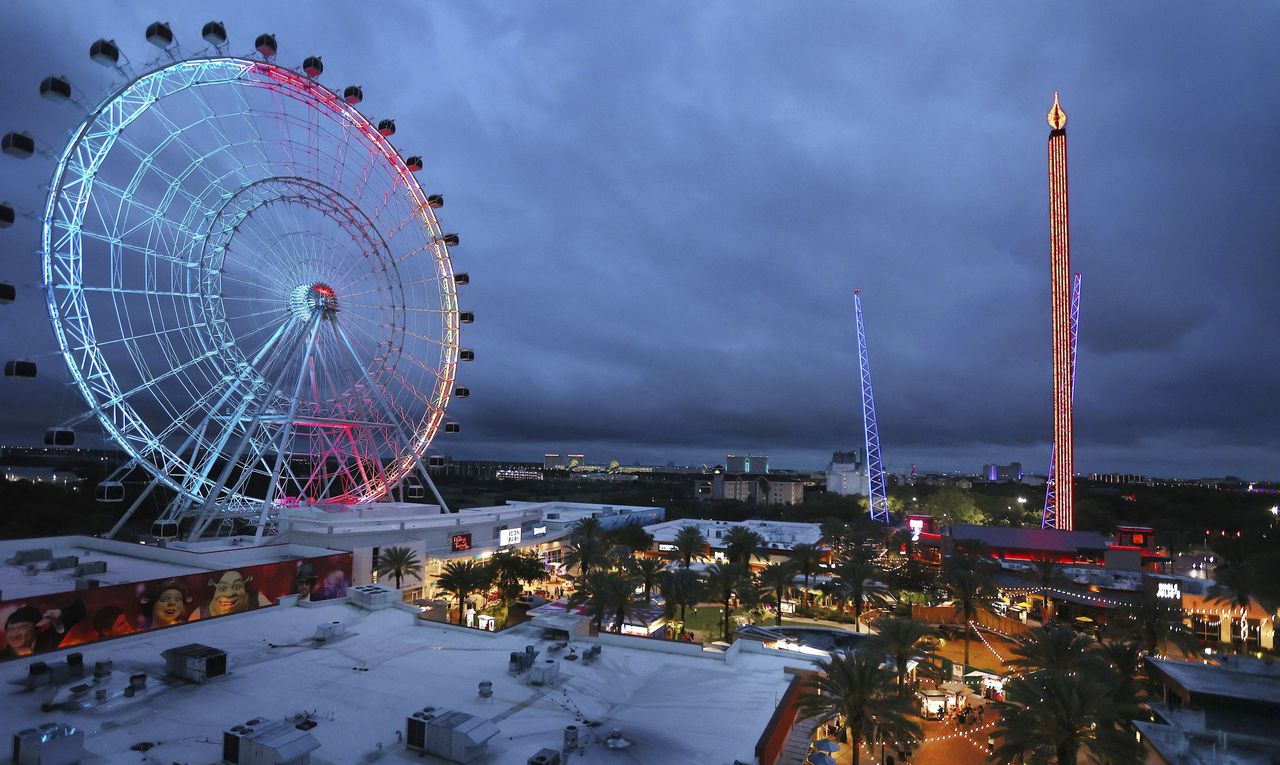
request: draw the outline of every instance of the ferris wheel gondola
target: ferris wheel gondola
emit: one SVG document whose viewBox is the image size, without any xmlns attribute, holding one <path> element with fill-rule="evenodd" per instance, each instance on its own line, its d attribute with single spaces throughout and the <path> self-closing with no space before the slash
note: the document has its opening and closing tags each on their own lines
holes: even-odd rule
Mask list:
<svg viewBox="0 0 1280 765">
<path fill-rule="evenodd" d="M 94 421 L 131 459 L 97 488 L 100 501 L 122 501 L 125 475 L 141 468 L 151 481 L 112 532 L 116 532 L 158 485 L 175 496 L 157 523 L 170 537 L 252 528 L 258 537 L 271 532 L 282 507 L 361 504 L 386 500 L 406 479 L 423 480 L 443 510 L 448 510 L 423 463 L 438 431 L 458 432 L 443 416 L 451 399 L 470 395 L 456 380 L 456 362 L 475 356 L 459 347 L 459 326 L 475 318 L 458 308 L 457 287 L 469 280 L 452 269 L 458 235 L 443 232 L 436 216 L 444 197 L 425 194 L 418 180 L 422 158 L 404 158 L 389 142 L 396 124 L 387 118 L 374 125 L 355 108 L 365 97 L 359 85 L 337 93 L 316 81 L 324 69 L 319 56 L 307 56 L 297 70 L 274 63 L 280 47 L 271 33 L 255 38 L 257 58 L 226 55 L 226 26 L 211 21 L 200 31 L 213 53 L 181 59 L 172 27 L 155 21 L 144 36 L 163 53 L 148 71 L 128 80 L 91 110 L 59 154 L 41 216 L 42 287 L 60 353 L 87 410 L 49 430 L 57 444 L 74 439 L 77 426 Z M 89 47 L 91 59 L 126 75 L 119 45 L 102 38 Z M 37 151 L 34 138 L 12 131 L 0 139 L 4 153 L 25 159 Z M 72 90 L 65 78 L 46 78 L 41 94 L 68 100 Z M 35 377 L 35 362 L 14 359 L 5 365 L 6 377 Z"/>
</svg>

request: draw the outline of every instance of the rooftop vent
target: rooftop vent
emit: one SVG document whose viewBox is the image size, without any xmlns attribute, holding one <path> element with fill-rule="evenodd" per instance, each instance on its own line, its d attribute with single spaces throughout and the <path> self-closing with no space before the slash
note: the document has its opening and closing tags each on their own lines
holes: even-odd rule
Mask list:
<svg viewBox="0 0 1280 765">
<path fill-rule="evenodd" d="M 214 677 L 226 674 L 227 666 L 227 656 L 225 651 L 201 644 L 194 643 L 169 649 L 162 652 L 166 665 L 166 674 L 197 683 L 202 683 Z"/>
<path fill-rule="evenodd" d="M 486 752 L 488 741 L 499 733 L 498 727 L 493 723 L 466 713 L 430 707 L 425 707 L 422 711 L 414 713 L 406 718 L 406 744 L 409 749 L 433 755 L 452 762 L 465 763 L 475 760 Z"/>
</svg>

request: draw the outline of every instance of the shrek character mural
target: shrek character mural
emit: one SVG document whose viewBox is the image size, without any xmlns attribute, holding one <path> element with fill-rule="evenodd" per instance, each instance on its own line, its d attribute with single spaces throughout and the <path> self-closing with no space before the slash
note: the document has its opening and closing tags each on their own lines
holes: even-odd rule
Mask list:
<svg viewBox="0 0 1280 765">
<path fill-rule="evenodd" d="M 201 606 L 188 617 L 188 621 L 192 621 L 238 613 L 259 607 L 271 605 L 271 601 L 251 587 L 253 576 L 246 578 L 238 570 L 225 571 L 217 581 L 210 580 L 209 584 L 214 588 L 214 592 L 208 603 Z"/>
<path fill-rule="evenodd" d="M 143 594 L 139 601 L 139 609 L 142 616 L 142 629 L 150 629 L 169 626 L 184 621 L 189 600 L 184 582 L 178 578 L 163 581 Z"/>
</svg>

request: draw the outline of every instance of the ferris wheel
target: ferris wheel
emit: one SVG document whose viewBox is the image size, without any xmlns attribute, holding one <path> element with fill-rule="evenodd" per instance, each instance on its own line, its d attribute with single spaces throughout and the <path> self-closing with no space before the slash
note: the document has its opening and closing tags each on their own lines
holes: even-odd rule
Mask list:
<svg viewBox="0 0 1280 765">
<path fill-rule="evenodd" d="M 158 486 L 175 497 L 154 525 L 157 536 L 195 538 L 208 533 L 272 533 L 281 511 L 298 506 L 328 507 L 421 497 L 428 487 L 444 512 L 449 510 L 424 466 L 434 437 L 460 429 L 444 417 L 450 400 L 470 393 L 456 383 L 457 364 L 475 357 L 460 345 L 459 327 L 474 318 L 458 308 L 457 287 L 469 281 L 450 261 L 459 236 L 442 231 L 437 215 L 444 197 L 425 194 L 416 176 L 424 167 L 420 156 L 402 156 L 390 141 L 397 128 L 390 118 L 373 123 L 357 109 L 364 96 L 359 85 L 337 92 L 320 83 L 324 63 L 312 55 L 295 69 L 278 63 L 275 36 L 259 35 L 251 54 L 230 56 L 224 25 L 210 21 L 201 32 L 210 48 L 185 58 L 169 25 L 157 21 L 145 31 L 159 55 L 137 75 L 115 41 L 99 40 L 90 47 L 91 59 L 118 73 L 124 82 L 88 112 L 63 149 L 49 156 L 56 162 L 40 221 L 44 297 L 61 356 L 87 409 L 45 434 L 51 445 L 74 444 L 76 428 L 95 423 L 130 459 L 96 489 L 100 501 L 123 502 L 125 476 L 143 469 L 150 481 L 110 533 L 115 534 Z M 40 85 L 42 96 L 82 103 L 68 81 L 51 76 Z M 22 157 L 38 152 L 33 139 L 19 132 L 4 136 L 4 153 Z M 35 362 L 14 359 L 5 366 L 7 377 L 35 377 Z"/>
</svg>

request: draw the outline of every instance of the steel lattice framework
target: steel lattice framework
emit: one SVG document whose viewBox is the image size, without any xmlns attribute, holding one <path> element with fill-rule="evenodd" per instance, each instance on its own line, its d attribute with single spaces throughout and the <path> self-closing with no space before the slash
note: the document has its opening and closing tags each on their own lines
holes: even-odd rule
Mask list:
<svg viewBox="0 0 1280 765">
<path fill-rule="evenodd" d="M 43 285 L 57 343 L 88 411 L 64 425 L 95 421 L 131 458 L 116 478 L 140 466 L 154 479 L 127 515 L 159 484 L 177 494 L 161 521 L 188 524 L 194 538 L 217 524 L 252 522 L 261 536 L 281 506 L 320 503 L 356 504 L 382 500 L 416 470 L 441 500 L 422 465 L 454 390 L 459 350 L 459 319 L 455 275 L 434 206 L 387 136 L 344 99 L 311 77 L 264 60 L 213 56 L 171 62 L 131 80 L 89 113 L 58 159 L 42 219 Z"/>
<path fill-rule="evenodd" d="M 1055 493 L 1054 527 L 1061 530 L 1073 529 L 1074 485 L 1074 461 L 1071 338 L 1071 280 L 1066 124 L 1067 116 L 1060 106 L 1056 92 L 1053 104 L 1047 117 L 1051 130 L 1048 140 L 1052 314 L 1054 454 Z"/>
<path fill-rule="evenodd" d="M 1073 402 L 1076 383 L 1079 335 L 1081 278 L 1081 274 L 1077 273 L 1073 276 L 1071 299 L 1071 343 L 1070 347 L 1071 383 L 1071 397 Z M 1056 478 L 1056 445 L 1052 451 L 1047 480 L 1045 501 L 1042 519 L 1042 528 L 1055 528 L 1057 520 L 1055 484 Z"/>
<path fill-rule="evenodd" d="M 873 520 L 885 523 L 890 523 L 889 510 L 871 378 L 871 374 L 863 314 L 859 290 L 855 290 L 854 295 L 856 326 L 858 346 L 868 482 L 868 498 L 870 515 Z"/>
</svg>

